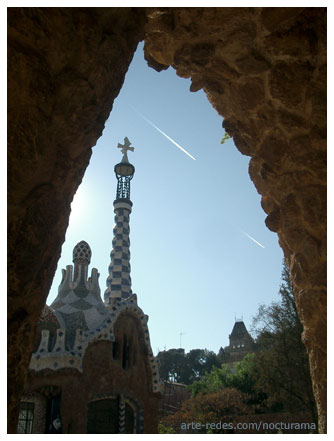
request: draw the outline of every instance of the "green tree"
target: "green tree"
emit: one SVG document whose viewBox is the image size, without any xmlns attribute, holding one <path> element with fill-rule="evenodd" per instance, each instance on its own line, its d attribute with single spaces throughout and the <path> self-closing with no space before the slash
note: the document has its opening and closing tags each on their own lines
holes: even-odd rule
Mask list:
<svg viewBox="0 0 334 441">
<path fill-rule="evenodd" d="M 178 434 L 183 427 L 189 433 L 195 433 L 191 423 L 201 423 L 201 428 L 195 430 L 200 433 L 227 433 L 232 431 L 232 426 L 236 416 L 243 415 L 241 416 L 254 414 L 254 406 L 248 404 L 249 398 L 247 395 L 233 388 L 226 388 L 213 393 L 200 394 L 183 402 L 181 409 L 177 412 L 164 418 L 162 422 L 164 427 L 170 427 Z M 210 426 L 212 423 L 214 425 L 219 422 L 226 425 L 212 430 Z"/>
<path fill-rule="evenodd" d="M 162 422 L 161 421 L 158 425 L 158 433 L 161 434 L 174 434 L 176 433 L 172 426 L 173 425 L 166 425 Z"/>
<path fill-rule="evenodd" d="M 284 264 L 282 275 L 283 282 L 279 291 L 280 301 L 272 303 L 268 306 L 261 305 L 253 321 L 253 329 L 257 334 L 257 343 L 260 350 L 256 353 L 255 364 L 256 387 L 267 394 L 267 404 L 273 406 L 280 405 L 291 412 L 300 409 L 309 409 L 316 423 L 317 419 L 316 407 L 313 395 L 307 352 L 301 338 L 303 329 L 297 313 L 288 267 Z"/>
<path fill-rule="evenodd" d="M 167 351 L 163 351 L 159 352 L 157 356 L 159 363 L 159 374 L 161 379 L 165 381 L 171 381 L 181 383 L 185 376 L 187 376 L 186 371 L 185 373 L 186 368 L 185 359 L 185 353 L 184 349 L 171 349 Z"/>
<path fill-rule="evenodd" d="M 186 362 L 188 366 L 189 379 L 189 383 L 185 383 L 190 384 L 197 379 L 202 377 L 205 373 L 210 372 L 213 367 L 220 365 L 216 354 L 212 351 L 205 349 L 195 349 L 190 351 L 186 355 Z"/>
<path fill-rule="evenodd" d="M 157 357 L 159 361 L 159 370 L 160 378 L 165 381 L 173 381 L 189 385 L 194 381 L 202 377 L 205 373 L 210 371 L 213 366 L 219 366 L 219 362 L 215 353 L 206 349 L 194 349 L 185 354 L 184 349 L 169 349 L 171 350 L 159 352 Z"/>
<path fill-rule="evenodd" d="M 211 371 L 207 373 L 200 379 L 189 386 L 193 396 L 197 396 L 199 394 L 203 394 L 214 393 L 225 388 L 234 388 L 244 393 L 256 395 L 257 393 L 255 388 L 256 380 L 254 373 L 255 365 L 255 354 L 249 354 L 241 361 L 236 363 L 232 366 L 226 365 L 219 367 L 214 366 Z"/>
</svg>

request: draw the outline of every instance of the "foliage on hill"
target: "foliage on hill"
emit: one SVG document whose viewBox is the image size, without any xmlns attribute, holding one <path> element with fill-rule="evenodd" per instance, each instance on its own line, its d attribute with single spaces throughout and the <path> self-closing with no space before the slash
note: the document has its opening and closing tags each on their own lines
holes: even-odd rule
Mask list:
<svg viewBox="0 0 334 441">
<path fill-rule="evenodd" d="M 183 428 L 185 430 L 191 433 L 195 431 L 198 433 L 212 433 L 211 423 L 215 422 L 225 423 L 219 428 L 215 427 L 214 433 L 227 433 L 231 431 L 231 424 L 234 420 L 234 416 L 239 415 L 247 415 L 254 414 L 255 407 L 249 403 L 249 396 L 233 388 L 226 388 L 213 393 L 201 394 L 191 398 L 183 403 L 181 410 L 172 415 L 165 417 L 163 421 L 164 427 L 170 427 L 176 432 Z"/>
<path fill-rule="evenodd" d="M 269 306 L 261 305 L 253 321 L 253 326 L 256 333 L 259 350 L 256 355 L 256 363 L 254 375 L 256 376 L 256 387 L 266 393 L 268 405 L 280 405 L 291 411 L 302 408 L 307 408 L 313 414 L 315 422 L 317 413 L 313 393 L 307 353 L 302 340 L 302 334 L 303 328 L 297 313 L 293 292 L 293 287 L 290 280 L 288 267 L 284 265 L 282 275 L 283 282 L 279 290 L 280 302 L 273 302 Z"/>
<path fill-rule="evenodd" d="M 280 300 L 267 306 L 261 305 L 253 321 L 253 330 L 257 337 L 257 352 L 248 355 L 240 362 L 229 365 L 220 364 L 220 354 L 198 349 L 185 354 L 183 349 L 166 351 L 160 354 L 164 361 L 164 378 L 188 384 L 193 396 L 183 403 L 181 410 L 165 419 L 164 424 L 176 430 L 180 423 L 194 421 L 203 422 L 231 420 L 233 415 L 251 415 L 255 413 L 282 411 L 293 413 L 306 411 L 317 423 L 317 414 L 312 389 L 307 353 L 301 337 L 303 329 L 298 317 L 288 268 L 284 265 L 282 273 L 282 282 L 279 292 Z M 209 433 L 207 428 L 201 432 Z"/>
<path fill-rule="evenodd" d="M 215 366 L 219 366 L 220 364 L 219 360 L 214 352 L 206 349 L 193 349 L 187 353 L 181 348 L 177 349 L 172 349 L 160 352 L 157 357 L 160 363 L 159 370 L 160 378 L 165 381 L 172 381 L 189 385 L 193 383 L 196 380 L 202 377 L 205 373 L 210 371 Z"/>
<path fill-rule="evenodd" d="M 214 393 L 226 388 L 234 388 L 244 393 L 251 394 L 255 394 L 256 392 L 255 388 L 256 380 L 254 376 L 255 362 L 256 354 L 248 354 L 241 362 L 237 362 L 233 366 L 227 365 L 223 365 L 219 368 L 214 366 L 211 371 L 207 373 L 200 379 L 191 384 L 189 387 L 194 397 L 200 394 Z"/>
</svg>

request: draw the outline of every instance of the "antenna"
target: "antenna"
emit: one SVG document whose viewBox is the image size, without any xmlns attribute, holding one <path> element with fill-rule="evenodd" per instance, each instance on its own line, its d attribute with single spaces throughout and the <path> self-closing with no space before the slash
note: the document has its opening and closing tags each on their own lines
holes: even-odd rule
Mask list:
<svg viewBox="0 0 334 441">
<path fill-rule="evenodd" d="M 184 332 L 180 332 L 179 336 L 180 334 L 180 348 L 182 348 L 182 335 L 187 334 Z"/>
</svg>

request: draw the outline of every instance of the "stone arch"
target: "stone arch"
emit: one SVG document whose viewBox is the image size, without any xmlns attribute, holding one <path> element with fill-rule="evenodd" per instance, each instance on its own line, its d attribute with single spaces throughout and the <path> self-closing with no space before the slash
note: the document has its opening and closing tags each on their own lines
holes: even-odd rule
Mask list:
<svg viewBox="0 0 334 441">
<path fill-rule="evenodd" d="M 236 147 L 245 155 L 250 156 L 249 174 L 257 190 L 262 196 L 262 206 L 267 215 L 266 224 L 269 229 L 277 233 L 287 263 L 290 268 L 297 308 L 304 328 L 303 340 L 308 350 L 315 397 L 318 407 L 320 427 L 324 427 L 326 380 L 324 376 L 326 351 L 324 346 L 326 339 L 326 195 L 326 67 L 325 10 L 310 8 L 234 8 L 222 8 L 218 11 L 211 8 L 179 9 L 151 10 L 146 27 L 145 56 L 149 64 L 158 71 L 172 65 L 178 75 L 192 79 L 191 92 L 203 88 L 213 106 L 224 119 L 223 126 L 234 139 Z M 236 50 L 236 34 L 243 43 L 243 47 Z M 239 27 L 241 23 L 245 23 L 242 32 Z"/>
<path fill-rule="evenodd" d="M 144 423 L 143 424 L 144 416 L 143 407 L 141 403 L 129 395 L 121 393 L 122 394 L 116 393 L 112 394 L 97 394 L 89 398 L 86 404 L 86 417 L 87 433 L 94 433 L 88 431 L 89 427 L 89 409 L 91 404 L 98 403 L 104 401 L 113 401 L 115 404 L 115 410 L 118 409 L 115 413 L 115 427 L 117 427 L 114 433 L 124 433 L 124 429 L 126 424 L 126 406 L 130 407 L 133 413 L 133 425 L 134 433 L 143 433 L 143 429 Z"/>
<path fill-rule="evenodd" d="M 144 414 L 143 405 L 137 400 L 130 396 L 125 394 L 124 397 L 124 402 L 130 406 L 133 410 L 134 414 L 134 433 L 135 433 L 139 434 L 144 433 Z"/>
<path fill-rule="evenodd" d="M 55 8 L 51 11 L 46 8 L 8 8 L 8 312 L 8 354 L 9 432 L 15 432 L 19 398 L 23 390 L 32 347 L 35 327 L 49 290 L 64 239 L 70 211 L 70 203 L 88 164 L 92 147 L 99 136 L 121 86 L 138 41 L 145 39 L 145 56 L 150 66 L 160 71 L 172 64 L 178 75 L 192 78 L 191 92 L 204 88 L 212 105 L 224 119 L 224 127 L 234 140 L 241 153 L 251 156 L 249 174 L 262 198 L 262 207 L 268 215 L 266 225 L 277 233 L 292 275 L 298 312 L 304 327 L 303 338 L 309 354 L 314 393 L 318 408 L 320 432 L 326 430 L 326 148 L 326 8 Z"/>
</svg>

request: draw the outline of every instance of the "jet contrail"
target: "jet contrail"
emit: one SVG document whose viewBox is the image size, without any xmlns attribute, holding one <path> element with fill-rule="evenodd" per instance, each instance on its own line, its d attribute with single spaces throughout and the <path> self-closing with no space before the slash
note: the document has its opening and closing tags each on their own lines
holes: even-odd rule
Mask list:
<svg viewBox="0 0 334 441">
<path fill-rule="evenodd" d="M 262 244 L 255 240 L 255 239 L 245 232 L 241 230 L 241 232 L 247 236 L 247 237 L 258 245 L 263 248 L 265 248 Z"/>
<path fill-rule="evenodd" d="M 138 111 L 132 106 L 129 106 L 137 113 L 148 123 L 171 142 L 182 151 L 192 159 L 195 160 L 197 159 L 195 158 L 181 146 L 164 132 L 160 129 L 152 122 L 148 119 L 142 114 Z"/>
</svg>

